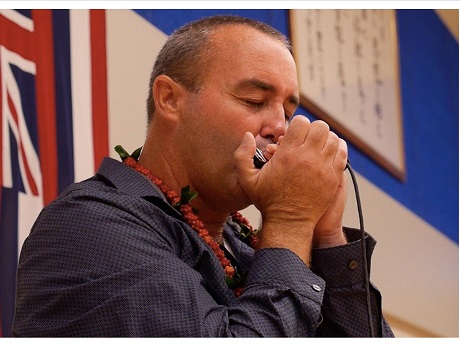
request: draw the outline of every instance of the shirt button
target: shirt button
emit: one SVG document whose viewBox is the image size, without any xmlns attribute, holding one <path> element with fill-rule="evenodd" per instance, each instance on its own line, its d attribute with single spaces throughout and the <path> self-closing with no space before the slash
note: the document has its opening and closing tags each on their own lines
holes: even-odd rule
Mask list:
<svg viewBox="0 0 460 345">
<path fill-rule="evenodd" d="M 321 287 L 315 284 L 313 285 L 312 286 L 313 290 L 317 291 L 318 292 L 322 291 L 321 290 Z"/>
<path fill-rule="evenodd" d="M 349 262 L 349 266 L 348 264 L 349 269 L 354 270 L 358 267 L 358 264 L 356 260 L 352 260 Z"/>
</svg>

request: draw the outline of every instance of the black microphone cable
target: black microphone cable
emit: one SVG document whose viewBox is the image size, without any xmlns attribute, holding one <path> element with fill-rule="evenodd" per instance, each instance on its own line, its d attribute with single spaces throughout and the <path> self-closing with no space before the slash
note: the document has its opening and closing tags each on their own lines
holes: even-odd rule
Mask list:
<svg viewBox="0 0 460 345">
<path fill-rule="evenodd" d="M 368 318 L 370 333 L 370 337 L 375 337 L 373 325 L 373 319 L 371 302 L 370 287 L 370 281 L 368 268 L 367 257 L 367 252 L 365 238 L 365 234 L 363 216 L 358 186 L 354 172 L 348 159 L 347 162 L 346 168 L 349 172 L 351 177 L 355 193 L 358 213 L 359 219 L 359 224 L 361 239 L 362 256 L 363 262 L 364 277 L 366 298 Z"/>
</svg>

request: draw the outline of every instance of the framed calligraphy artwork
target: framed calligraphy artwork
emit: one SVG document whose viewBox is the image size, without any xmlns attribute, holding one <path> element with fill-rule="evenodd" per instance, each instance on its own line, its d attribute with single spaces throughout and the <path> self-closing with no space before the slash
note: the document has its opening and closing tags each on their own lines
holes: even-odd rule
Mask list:
<svg viewBox="0 0 460 345">
<path fill-rule="evenodd" d="M 355 146 L 394 176 L 401 180 L 405 180 L 405 164 L 400 90 L 399 61 L 395 10 L 296 10 L 289 10 L 291 37 L 294 57 L 297 63 L 301 103 L 312 114 L 328 123 L 334 131 Z"/>
</svg>

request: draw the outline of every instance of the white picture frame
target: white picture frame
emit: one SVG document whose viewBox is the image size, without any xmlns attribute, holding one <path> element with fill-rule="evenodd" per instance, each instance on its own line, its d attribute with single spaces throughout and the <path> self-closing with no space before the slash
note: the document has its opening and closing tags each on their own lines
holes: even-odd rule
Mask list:
<svg viewBox="0 0 460 345">
<path fill-rule="evenodd" d="M 289 10 L 290 31 L 294 57 L 297 63 L 301 104 L 316 117 L 327 122 L 335 132 L 364 153 L 398 179 L 405 180 L 405 163 L 402 118 L 400 89 L 399 58 L 395 10 L 357 10 L 353 9 L 301 10 Z"/>
</svg>

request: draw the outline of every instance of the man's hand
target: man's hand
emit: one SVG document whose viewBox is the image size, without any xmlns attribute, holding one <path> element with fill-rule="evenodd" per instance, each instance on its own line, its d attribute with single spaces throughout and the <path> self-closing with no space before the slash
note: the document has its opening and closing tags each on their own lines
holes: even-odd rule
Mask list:
<svg viewBox="0 0 460 345">
<path fill-rule="evenodd" d="M 334 207 L 334 211 L 326 212 L 334 199 L 338 205 L 342 197 L 337 192 L 346 165 L 347 151 L 345 142 L 336 136 L 324 121 L 316 121 L 312 123 L 304 116 L 296 116 L 291 122 L 282 140 L 270 160 L 260 170 L 253 167 L 252 159 L 256 146 L 254 137 L 250 133 L 246 133 L 241 144 L 235 153 L 235 161 L 239 176 L 240 183 L 245 192 L 262 214 L 263 226 L 260 241 L 260 247 L 278 247 L 291 249 L 297 254 L 308 264 L 310 257 L 310 253 L 314 229 L 317 228 L 320 235 L 326 233 L 322 227 L 332 222 L 332 215 L 339 211 L 339 207 Z M 321 218 L 322 222 L 316 227 Z"/>
</svg>

